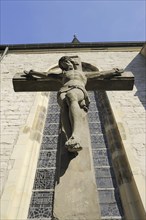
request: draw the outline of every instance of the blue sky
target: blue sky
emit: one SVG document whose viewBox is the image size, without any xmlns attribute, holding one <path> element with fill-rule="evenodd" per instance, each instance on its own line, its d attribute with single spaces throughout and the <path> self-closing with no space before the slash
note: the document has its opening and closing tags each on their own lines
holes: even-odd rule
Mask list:
<svg viewBox="0 0 146 220">
<path fill-rule="evenodd" d="M 123 41 L 142 41 L 146 40 L 145 26 L 146 18 L 145 4 L 146 4 L 145 0 L 124 0 L 94 1 L 90 0 L 86 1 L 82 0 L 78 1 L 76 0 L 72 1 L 66 0 L 67 1 L 35 0 L 1 0 L 1 19 L 0 42 L 2 44 L 19 44 L 44 43 L 71 42 L 75 33 L 81 42 L 100 42 Z"/>
</svg>

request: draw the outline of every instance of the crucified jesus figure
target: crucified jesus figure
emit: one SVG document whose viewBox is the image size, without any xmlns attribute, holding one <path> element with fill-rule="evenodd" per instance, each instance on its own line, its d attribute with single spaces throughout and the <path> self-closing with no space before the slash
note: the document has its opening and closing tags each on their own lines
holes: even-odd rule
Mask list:
<svg viewBox="0 0 146 220">
<path fill-rule="evenodd" d="M 82 150 L 81 142 L 80 138 L 80 129 L 82 129 L 82 118 L 85 117 L 85 116 L 88 111 L 89 105 L 90 103 L 89 99 L 88 94 L 85 88 L 89 74 L 82 71 L 82 68 L 81 63 L 79 59 L 76 60 L 71 57 L 67 56 L 65 56 L 60 59 L 58 64 L 62 71 L 63 72 L 59 74 L 62 83 L 62 87 L 61 88 L 58 92 L 57 99 L 58 97 L 58 104 L 60 105 L 61 109 L 61 119 L 63 131 L 64 131 L 66 135 L 66 140 L 67 138 L 65 145 L 69 152 L 76 152 Z M 108 78 L 121 75 L 121 71 L 117 69 L 113 69 L 113 71 L 100 72 L 96 72 L 90 75 L 91 78 Z M 28 77 L 35 76 L 39 76 L 39 77 L 43 76 L 48 77 L 49 75 L 50 74 L 46 75 L 46 73 L 42 73 L 31 70 L 28 72 L 24 71 Z"/>
</svg>

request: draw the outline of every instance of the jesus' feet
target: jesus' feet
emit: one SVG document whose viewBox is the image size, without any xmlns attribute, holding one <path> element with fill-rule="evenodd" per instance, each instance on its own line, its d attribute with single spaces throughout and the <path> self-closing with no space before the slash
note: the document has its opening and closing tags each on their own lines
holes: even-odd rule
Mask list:
<svg viewBox="0 0 146 220">
<path fill-rule="evenodd" d="M 73 135 L 72 137 L 70 137 L 68 141 L 66 141 L 65 145 L 69 152 L 76 152 L 82 150 L 82 147 L 81 147 L 79 139 L 74 137 Z"/>
</svg>

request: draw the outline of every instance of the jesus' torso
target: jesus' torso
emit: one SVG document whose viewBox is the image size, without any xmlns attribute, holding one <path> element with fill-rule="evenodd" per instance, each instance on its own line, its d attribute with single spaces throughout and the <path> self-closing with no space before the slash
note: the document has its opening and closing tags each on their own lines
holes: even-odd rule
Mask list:
<svg viewBox="0 0 146 220">
<path fill-rule="evenodd" d="M 62 78 L 63 87 L 74 86 L 78 86 L 85 87 L 86 83 L 87 83 L 87 79 L 85 75 L 82 71 L 76 70 L 71 70 L 69 71 L 65 71 L 63 74 L 63 80 Z"/>
</svg>

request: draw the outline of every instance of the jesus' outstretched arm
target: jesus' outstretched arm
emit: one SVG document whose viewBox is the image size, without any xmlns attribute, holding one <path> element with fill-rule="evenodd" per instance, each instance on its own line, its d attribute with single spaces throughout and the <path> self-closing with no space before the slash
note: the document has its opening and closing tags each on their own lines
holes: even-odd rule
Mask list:
<svg viewBox="0 0 146 220">
<path fill-rule="evenodd" d="M 88 72 L 85 74 L 88 79 L 95 79 L 99 78 L 104 79 L 108 79 L 109 77 L 109 79 L 115 76 L 121 76 L 121 72 L 122 73 L 125 71 L 122 69 L 114 68 L 114 69 L 106 71 L 92 72 Z"/>
<path fill-rule="evenodd" d="M 46 78 L 50 76 L 52 76 L 56 78 L 60 78 L 58 79 L 62 78 L 62 73 L 47 72 L 40 72 L 33 70 L 29 70 L 31 71 L 24 71 L 25 74 L 27 78 L 35 77 Z"/>
</svg>

